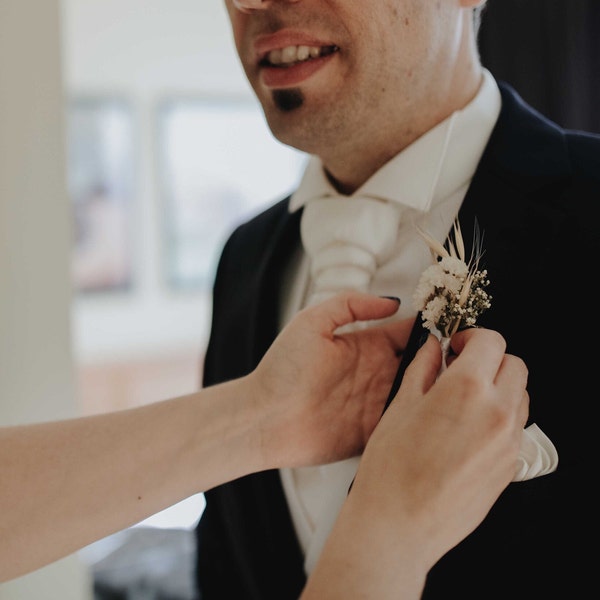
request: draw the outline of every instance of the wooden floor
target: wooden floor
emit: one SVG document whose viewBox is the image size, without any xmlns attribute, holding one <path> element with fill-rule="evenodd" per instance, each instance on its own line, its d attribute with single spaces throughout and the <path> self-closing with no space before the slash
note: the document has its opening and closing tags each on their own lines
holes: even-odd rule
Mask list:
<svg viewBox="0 0 600 600">
<path fill-rule="evenodd" d="M 195 548 L 193 528 L 171 527 L 166 529 L 163 523 L 160 527 L 136 526 L 103 539 L 88 547 L 82 557 L 89 567 L 94 580 L 94 600 L 156 599 L 185 600 L 198 600 L 195 590 L 193 575 Z M 200 388 L 202 360 L 197 354 L 182 354 L 159 359 L 112 363 L 82 367 L 78 370 L 79 400 L 81 414 L 94 414 L 108 411 L 124 409 L 189 393 Z M 92 551 L 97 547 L 103 552 L 95 558 Z M 168 510 L 174 512 L 179 504 Z"/>
<path fill-rule="evenodd" d="M 141 361 L 119 362 L 88 366 L 80 366 L 77 373 L 79 411 L 86 415 L 124 409 L 190 393 L 199 389 L 201 380 L 202 359 L 198 354 L 190 353 Z"/>
</svg>

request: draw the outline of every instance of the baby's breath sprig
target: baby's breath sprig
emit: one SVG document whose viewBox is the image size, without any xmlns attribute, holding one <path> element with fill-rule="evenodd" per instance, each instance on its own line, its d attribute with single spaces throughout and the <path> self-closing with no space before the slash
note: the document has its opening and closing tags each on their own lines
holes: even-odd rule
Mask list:
<svg viewBox="0 0 600 600">
<path fill-rule="evenodd" d="M 428 233 L 417 227 L 418 231 L 430 248 L 434 263 L 424 271 L 413 296 L 415 308 L 421 312 L 425 327 L 432 331 L 437 330 L 442 337 L 448 338 L 460 328 L 474 326 L 479 315 L 491 306 L 491 296 L 484 290 L 489 284 L 486 269 L 480 270 L 479 264 L 483 254 L 482 239 L 476 222 L 475 226 L 473 251 L 467 261 L 460 223 L 456 219 L 448 239 L 448 250 Z"/>
</svg>

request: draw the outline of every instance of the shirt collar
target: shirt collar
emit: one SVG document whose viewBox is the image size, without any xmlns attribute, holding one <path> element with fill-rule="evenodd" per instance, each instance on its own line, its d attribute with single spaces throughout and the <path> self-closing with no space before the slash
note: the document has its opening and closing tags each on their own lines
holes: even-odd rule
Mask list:
<svg viewBox="0 0 600 600">
<path fill-rule="evenodd" d="M 354 196 L 364 195 L 394 202 L 424 212 L 429 211 L 432 205 L 442 200 L 468 183 L 472 177 L 500 112 L 501 98 L 498 86 L 491 73 L 484 68 L 482 85 L 472 101 L 427 132 L 393 158 L 380 169 L 355 192 Z M 311 155 L 299 186 L 292 196 L 289 207 L 290 212 L 296 211 L 313 197 L 340 196 L 326 177 L 320 158 Z"/>
</svg>

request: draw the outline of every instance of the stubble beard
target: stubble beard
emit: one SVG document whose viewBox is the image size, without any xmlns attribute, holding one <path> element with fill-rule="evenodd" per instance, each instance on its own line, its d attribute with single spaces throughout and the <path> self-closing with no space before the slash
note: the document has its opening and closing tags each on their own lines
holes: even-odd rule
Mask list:
<svg viewBox="0 0 600 600">
<path fill-rule="evenodd" d="M 316 104 L 314 110 L 304 114 L 308 105 L 308 100 L 302 88 L 288 88 L 270 91 L 271 102 L 262 102 L 265 115 L 269 127 L 274 137 L 282 143 L 306 153 L 316 154 L 324 158 L 322 151 L 339 145 L 340 140 L 347 140 L 350 133 L 348 129 L 348 118 L 342 116 L 339 110 L 331 111 L 329 105 Z"/>
</svg>

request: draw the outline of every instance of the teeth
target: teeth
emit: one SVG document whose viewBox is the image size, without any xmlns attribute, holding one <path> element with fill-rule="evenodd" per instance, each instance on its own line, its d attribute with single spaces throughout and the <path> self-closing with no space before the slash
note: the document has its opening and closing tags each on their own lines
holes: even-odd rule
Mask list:
<svg viewBox="0 0 600 600">
<path fill-rule="evenodd" d="M 310 58 L 316 58 L 320 56 L 322 52 L 321 47 L 297 46 L 291 46 L 281 49 L 277 49 L 270 52 L 267 56 L 267 60 L 272 65 L 285 65 L 307 60 Z"/>
<path fill-rule="evenodd" d="M 302 61 L 307 59 L 310 55 L 310 53 L 311 49 L 307 46 L 299 46 L 297 49 L 297 60 Z M 314 49 L 318 51 L 318 48 Z"/>
<path fill-rule="evenodd" d="M 297 47 L 290 46 L 283 49 L 281 55 L 281 59 L 283 63 L 288 63 L 293 62 L 297 59 L 299 52 Z"/>
</svg>

